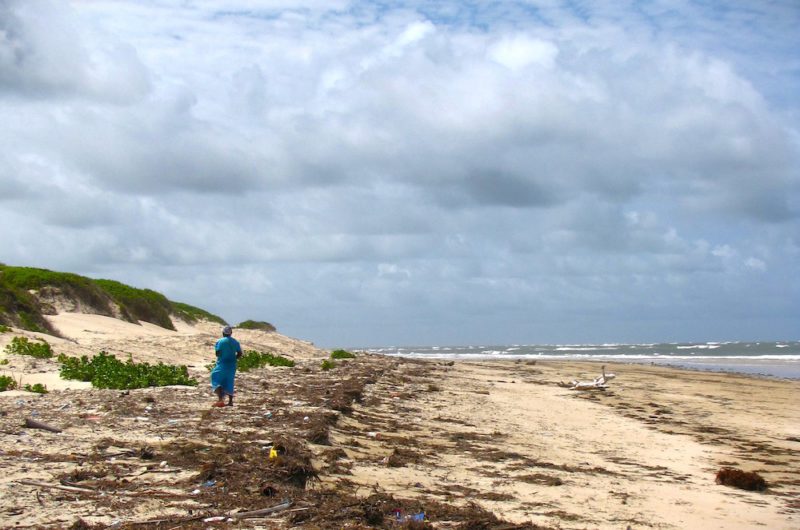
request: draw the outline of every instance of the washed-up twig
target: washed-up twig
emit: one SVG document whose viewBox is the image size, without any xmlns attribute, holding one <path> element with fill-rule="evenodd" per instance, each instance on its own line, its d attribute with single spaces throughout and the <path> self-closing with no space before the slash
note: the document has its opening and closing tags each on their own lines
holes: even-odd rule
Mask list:
<svg viewBox="0 0 800 530">
<path fill-rule="evenodd" d="M 180 525 L 185 523 L 203 519 L 206 520 L 213 520 L 230 518 L 237 519 L 254 518 L 286 510 L 293 505 L 290 500 L 269 508 L 234 514 L 226 514 L 219 516 L 210 516 L 207 514 L 178 519 L 174 518 L 150 519 L 152 520 L 127 522 L 122 523 L 121 527 L 151 525 L 158 525 L 166 523 L 174 523 Z M 300 508 L 304 510 L 309 508 Z"/>
<path fill-rule="evenodd" d="M 232 514 L 230 516 L 231 518 L 238 519 L 242 519 L 260 517 L 260 516 L 283 511 L 291 507 L 292 505 L 292 501 L 286 501 L 278 505 L 268 508 L 257 510 Z"/>
<path fill-rule="evenodd" d="M 73 492 L 84 493 L 88 493 L 97 494 L 98 491 L 89 488 L 51 484 L 27 479 L 17 481 L 21 484 L 40 487 L 48 489 L 56 489 Z"/>
<path fill-rule="evenodd" d="M 182 495 L 156 490 L 148 490 L 135 492 L 123 491 L 101 491 L 94 489 L 82 487 L 51 484 L 32 480 L 24 479 L 17 482 L 21 484 L 40 487 L 48 489 L 56 489 L 78 493 L 105 494 L 116 496 L 138 497 L 142 496 L 147 497 L 169 497 L 174 498 Z"/>
<path fill-rule="evenodd" d="M 158 525 L 166 523 L 176 523 L 180 525 L 184 523 L 190 522 L 203 519 L 207 516 L 203 515 L 199 515 L 183 518 L 169 518 L 155 519 L 143 521 L 138 521 L 126 522 L 122 523 L 122 527 L 132 526 L 151 525 Z"/>
<path fill-rule="evenodd" d="M 25 418 L 25 427 L 44 430 L 56 433 L 60 433 L 63 431 L 60 429 L 41 422 L 29 418 Z"/>
</svg>

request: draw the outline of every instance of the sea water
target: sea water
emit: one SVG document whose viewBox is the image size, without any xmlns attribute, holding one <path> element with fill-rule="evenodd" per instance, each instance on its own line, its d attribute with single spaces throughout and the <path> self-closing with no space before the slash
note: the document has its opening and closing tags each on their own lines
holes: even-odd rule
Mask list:
<svg viewBox="0 0 800 530">
<path fill-rule="evenodd" d="M 437 346 L 368 348 L 363 351 L 385 355 L 416 358 L 464 360 L 517 359 L 580 360 L 609 361 L 665 365 L 698 370 L 723 371 L 792 379 L 800 379 L 800 341 L 779 341 L 775 342 L 719 342 L 643 344 L 613 344 L 476 346 Z"/>
</svg>

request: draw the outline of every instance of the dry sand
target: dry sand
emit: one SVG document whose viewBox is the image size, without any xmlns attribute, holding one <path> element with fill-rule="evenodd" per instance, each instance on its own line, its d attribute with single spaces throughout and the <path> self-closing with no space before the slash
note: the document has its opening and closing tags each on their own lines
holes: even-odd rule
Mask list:
<svg viewBox="0 0 800 530">
<path fill-rule="evenodd" d="M 179 326 L 176 333 L 149 325 L 137 326 L 94 315 L 60 314 L 52 321 L 67 339 L 48 339 L 57 353 L 92 354 L 102 349 L 127 359 L 188 364 L 201 385 L 120 391 L 79 388 L 57 380 L 57 363 L 0 354 L 11 361 L 4 371 L 31 383 L 47 380 L 51 393 L 43 396 L 22 392 L 0 392 L 0 528 L 85 526 L 143 528 L 236 528 L 390 526 L 393 508 L 408 514 L 424 511 L 433 527 L 605 529 L 800 528 L 800 382 L 632 365 L 607 366 L 618 375 L 605 392 L 576 392 L 558 386 L 559 381 L 594 378 L 600 371 L 599 364 L 540 362 L 424 362 L 365 356 L 323 372 L 319 362 L 326 354 L 310 344 L 273 333 L 235 331 L 244 348 L 275 352 L 297 360 L 295 368 L 269 368 L 238 375 L 236 407 L 211 410 L 205 366 L 210 360 L 219 325 Z M 770 486 L 765 492 L 750 492 L 715 484 L 715 473 L 724 465 L 760 473 Z M 202 522 L 205 518 L 280 505 L 285 498 L 294 502 L 289 509 L 258 519 Z M 59 433 L 22 427 L 29 418 L 64 429 Z M 269 459 L 269 446 L 283 445 L 287 453 L 274 460 Z M 13 333 L 0 335 L 0 348 L 9 342 Z M 32 479 L 48 486 L 23 485 L 19 481 Z M 85 490 L 54 489 L 65 484 Z"/>
</svg>

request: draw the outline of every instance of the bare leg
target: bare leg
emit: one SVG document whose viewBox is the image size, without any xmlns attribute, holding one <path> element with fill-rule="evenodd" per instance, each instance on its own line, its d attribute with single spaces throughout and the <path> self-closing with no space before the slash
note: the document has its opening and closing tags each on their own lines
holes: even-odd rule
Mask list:
<svg viewBox="0 0 800 530">
<path fill-rule="evenodd" d="M 214 391 L 216 394 L 218 398 L 218 403 L 224 403 L 224 399 L 223 396 L 224 392 L 221 386 L 217 387 Z"/>
</svg>

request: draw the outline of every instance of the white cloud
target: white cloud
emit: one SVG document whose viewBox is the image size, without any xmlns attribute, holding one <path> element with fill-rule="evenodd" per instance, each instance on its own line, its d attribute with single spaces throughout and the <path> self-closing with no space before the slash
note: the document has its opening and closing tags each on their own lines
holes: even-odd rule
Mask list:
<svg viewBox="0 0 800 530">
<path fill-rule="evenodd" d="M 0 15 L 0 121 L 0 221 L 19 230 L 0 234 L 1 261 L 118 274 L 147 286 L 148 275 L 195 305 L 219 303 L 207 287 L 192 301 L 191 278 L 206 278 L 232 289 L 246 280 L 260 286 L 244 305 L 229 303 L 216 311 L 277 311 L 303 335 L 304 318 L 326 337 L 325 315 L 351 296 L 341 319 L 371 319 L 375 330 L 394 312 L 434 334 L 436 325 L 421 324 L 413 308 L 453 332 L 481 314 L 507 332 L 527 333 L 520 314 L 594 316 L 613 306 L 602 326 L 618 329 L 652 303 L 661 319 L 680 313 L 688 302 L 725 307 L 725 297 L 772 291 L 795 268 L 800 200 L 797 100 L 775 86 L 798 83 L 784 51 L 790 26 L 778 21 L 797 14 L 729 8 L 721 21 L 690 2 L 668 10 L 654 3 L 632 11 L 625 3 L 587 5 L 581 14 L 551 2 L 511 2 L 490 5 L 345 2 L 257 2 L 189 3 L 163 2 L 6 2 Z M 742 271 L 762 272 L 759 281 L 742 286 Z M 744 51 L 728 38 L 733 32 L 753 49 Z M 758 34 L 775 22 L 774 41 Z"/>
</svg>

